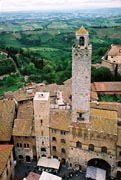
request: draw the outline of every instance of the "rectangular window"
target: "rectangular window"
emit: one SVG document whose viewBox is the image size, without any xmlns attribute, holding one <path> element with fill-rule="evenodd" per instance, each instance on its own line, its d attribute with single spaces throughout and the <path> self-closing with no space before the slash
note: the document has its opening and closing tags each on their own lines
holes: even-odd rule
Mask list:
<svg viewBox="0 0 121 180">
<path fill-rule="evenodd" d="M 84 121 L 84 118 L 82 113 L 78 113 L 78 115 L 77 120 L 80 121 Z"/>
<path fill-rule="evenodd" d="M 56 141 L 56 137 L 52 137 L 52 141 Z"/>
<path fill-rule="evenodd" d="M 53 151 L 56 151 L 56 146 L 54 146 L 52 147 Z"/>
<path fill-rule="evenodd" d="M 64 144 L 66 143 L 65 139 L 61 139 L 61 143 L 65 143 Z"/>
<path fill-rule="evenodd" d="M 60 133 L 62 134 L 60 135 L 65 135 L 67 133 L 63 130 L 62 129 Z"/>
<path fill-rule="evenodd" d="M 55 134 L 56 134 L 56 129 L 52 129 L 52 133 Z"/>
</svg>

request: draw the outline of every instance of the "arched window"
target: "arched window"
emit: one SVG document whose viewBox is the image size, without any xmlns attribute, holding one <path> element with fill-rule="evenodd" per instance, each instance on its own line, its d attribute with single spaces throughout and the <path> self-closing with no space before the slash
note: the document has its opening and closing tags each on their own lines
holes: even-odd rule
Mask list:
<svg viewBox="0 0 121 180">
<path fill-rule="evenodd" d="M 121 151 L 119 151 L 119 156 L 121 156 Z"/>
<path fill-rule="evenodd" d="M 118 167 L 121 167 L 121 161 L 118 161 Z"/>
<path fill-rule="evenodd" d="M 107 153 L 107 147 L 103 146 L 102 148 L 101 146 L 101 152 L 103 153 Z"/>
<path fill-rule="evenodd" d="M 21 155 L 19 155 L 19 159 L 22 160 L 23 158 L 23 156 Z"/>
<path fill-rule="evenodd" d="M 53 151 L 56 151 L 56 146 L 54 146 L 52 147 Z"/>
<path fill-rule="evenodd" d="M 63 147 L 61 150 L 61 153 L 66 153 L 66 151 Z"/>
<path fill-rule="evenodd" d="M 66 143 L 65 139 L 61 139 L 61 143 Z"/>
<path fill-rule="evenodd" d="M 22 147 L 22 143 L 21 144 L 20 142 L 19 147 Z"/>
<path fill-rule="evenodd" d="M 94 145 L 93 144 L 89 144 L 89 146 L 88 150 L 93 151 L 94 151 Z"/>
<path fill-rule="evenodd" d="M 84 46 L 84 37 L 80 37 L 79 41 L 79 45 L 82 46 Z"/>
<path fill-rule="evenodd" d="M 56 137 L 52 137 L 52 141 L 56 141 Z"/>
<path fill-rule="evenodd" d="M 82 147 L 82 143 L 78 141 L 77 143 L 76 141 L 76 147 L 81 149 Z"/>
<path fill-rule="evenodd" d="M 42 129 L 41 134 L 42 137 L 44 134 Z"/>
<path fill-rule="evenodd" d="M 40 123 L 42 127 L 43 124 L 43 120 L 41 118 Z"/>
<path fill-rule="evenodd" d="M 29 148 L 29 144 L 24 144 L 24 148 Z"/>
<path fill-rule="evenodd" d="M 21 143 L 17 143 L 17 147 L 22 147 L 22 144 Z"/>
<path fill-rule="evenodd" d="M 26 162 L 30 162 L 31 158 L 30 160 L 30 156 L 26 156 Z"/>
</svg>

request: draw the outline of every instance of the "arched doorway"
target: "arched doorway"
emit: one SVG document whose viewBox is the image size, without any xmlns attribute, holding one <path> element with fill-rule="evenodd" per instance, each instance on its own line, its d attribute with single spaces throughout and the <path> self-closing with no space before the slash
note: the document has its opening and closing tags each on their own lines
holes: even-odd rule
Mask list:
<svg viewBox="0 0 121 180">
<path fill-rule="evenodd" d="M 30 162 L 30 156 L 26 156 L 26 162 Z"/>
<path fill-rule="evenodd" d="M 96 158 L 89 160 L 87 166 L 91 166 L 99 168 L 106 170 L 106 177 L 108 178 L 110 176 L 111 172 L 111 168 L 110 164 L 106 161 L 102 159 Z"/>
<path fill-rule="evenodd" d="M 64 164 L 66 163 L 66 159 L 64 158 L 61 159 L 61 164 L 65 165 Z"/>
<path fill-rule="evenodd" d="M 19 161 L 20 163 L 24 161 L 24 157 L 21 155 L 17 156 L 19 157 Z"/>
</svg>

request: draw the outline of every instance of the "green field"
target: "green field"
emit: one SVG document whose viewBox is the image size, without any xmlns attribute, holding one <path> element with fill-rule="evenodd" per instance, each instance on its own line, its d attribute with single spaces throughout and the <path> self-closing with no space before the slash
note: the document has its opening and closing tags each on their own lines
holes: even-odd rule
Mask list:
<svg viewBox="0 0 121 180">
<path fill-rule="evenodd" d="M 92 63 L 100 63 L 101 59 L 112 44 L 121 44 L 121 21 L 120 16 L 112 16 L 104 15 L 100 16 L 97 14 L 87 14 L 79 12 L 67 14 L 68 13 L 56 14 L 45 14 L 45 18 L 42 16 L 30 19 L 17 19 L 17 16 L 11 20 L 1 22 L 0 35 L 0 49 L 8 54 L 8 57 L 12 58 L 15 66 L 18 70 L 18 72 L 10 72 L 10 77 L 11 77 L 11 73 L 15 75 L 9 79 L 4 78 L 1 82 L 1 94 L 5 91 L 10 89 L 14 90 L 25 83 L 32 81 L 37 82 L 54 83 L 61 84 L 67 79 L 71 77 L 71 51 L 75 38 L 75 32 L 79 29 L 81 25 L 85 26 L 89 33 L 91 43 L 93 48 L 92 57 Z M 100 76 L 100 73 L 104 72 L 103 70 L 97 71 L 93 69 L 92 72 L 92 78 L 94 82 L 95 80 L 94 72 Z M 7 57 L 1 55 L 0 58 L 1 61 L 7 59 Z M 4 74 L 8 76 L 7 70 L 2 67 Z M 26 76 L 28 77 L 28 81 L 24 83 L 24 78 Z M 9 80 L 11 87 L 7 87 L 7 82 L 9 85 Z M 110 78 L 105 80 L 111 80 Z"/>
</svg>

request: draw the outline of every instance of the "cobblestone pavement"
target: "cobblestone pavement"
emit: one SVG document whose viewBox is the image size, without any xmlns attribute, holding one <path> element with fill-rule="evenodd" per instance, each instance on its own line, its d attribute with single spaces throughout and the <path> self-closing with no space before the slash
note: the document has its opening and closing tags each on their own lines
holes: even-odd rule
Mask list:
<svg viewBox="0 0 121 180">
<path fill-rule="evenodd" d="M 48 169 L 41 168 L 41 169 L 40 171 L 36 164 L 37 163 L 33 162 L 31 163 L 18 163 L 15 168 L 15 177 L 23 178 L 27 176 L 30 171 L 37 172 L 35 173 L 41 174 L 43 170 L 47 171 Z M 65 165 L 61 165 L 59 171 L 57 173 L 53 172 L 50 172 L 57 175 L 58 176 L 62 177 L 63 180 L 85 180 L 85 172 L 78 171 L 74 171 L 74 170 L 69 168 Z"/>
</svg>

